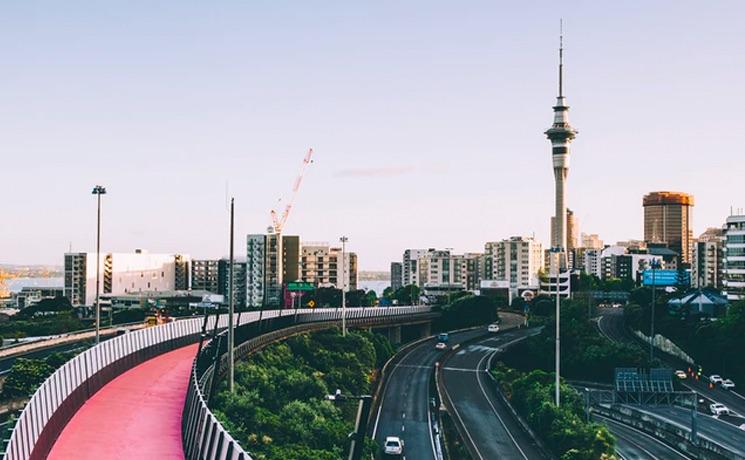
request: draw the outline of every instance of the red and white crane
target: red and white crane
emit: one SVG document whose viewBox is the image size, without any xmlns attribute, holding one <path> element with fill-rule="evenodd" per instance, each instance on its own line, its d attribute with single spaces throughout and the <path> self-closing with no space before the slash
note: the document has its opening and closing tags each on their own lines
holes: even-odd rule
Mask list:
<svg viewBox="0 0 745 460">
<path fill-rule="evenodd" d="M 271 210 L 272 227 L 271 227 L 276 234 L 280 234 L 285 225 L 293 206 L 299 190 L 307 168 L 313 161 L 313 150 L 311 147 L 304 157 L 300 172 L 294 181 L 291 196 L 280 216 L 276 210 Z M 281 204 L 282 199 L 278 200 Z"/>
</svg>

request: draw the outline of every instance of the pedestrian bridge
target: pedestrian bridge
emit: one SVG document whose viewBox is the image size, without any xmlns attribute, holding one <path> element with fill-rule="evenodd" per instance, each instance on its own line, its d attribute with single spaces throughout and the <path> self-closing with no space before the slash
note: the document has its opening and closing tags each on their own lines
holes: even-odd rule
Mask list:
<svg viewBox="0 0 745 460">
<path fill-rule="evenodd" d="M 18 418 L 4 456 L 5 460 L 42 459 L 77 459 L 151 458 L 166 459 L 250 459 L 213 415 L 207 405 L 213 389 L 226 370 L 227 346 L 226 333 L 227 315 L 185 319 L 164 325 L 131 332 L 104 342 L 80 354 L 61 367 L 40 386 Z M 341 310 L 337 309 L 266 310 L 259 321 L 260 312 L 236 314 L 236 359 L 242 358 L 270 343 L 296 333 L 332 327 L 341 323 Z M 379 308 L 347 308 L 347 322 L 350 327 L 386 328 L 400 331 L 400 326 L 419 327 L 421 335 L 429 331 L 429 322 L 438 315 L 427 306 Z"/>
</svg>

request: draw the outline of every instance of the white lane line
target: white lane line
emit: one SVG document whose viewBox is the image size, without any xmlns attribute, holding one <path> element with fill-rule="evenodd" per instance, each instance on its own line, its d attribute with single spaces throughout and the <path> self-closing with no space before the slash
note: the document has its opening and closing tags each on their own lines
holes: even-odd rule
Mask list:
<svg viewBox="0 0 745 460">
<path fill-rule="evenodd" d="M 444 367 L 441 369 L 449 371 L 466 372 L 478 372 L 477 370 L 464 368 Z"/>
<path fill-rule="evenodd" d="M 484 460 L 483 456 L 480 452 L 470 433 L 466 428 L 466 426 L 460 414 L 457 409 L 454 403 L 453 405 L 452 399 L 447 389 L 447 385 L 444 383 L 443 387 L 445 395 L 450 402 L 450 406 L 454 409 L 453 410 L 468 438 L 470 440 L 474 450 L 480 459 Z"/>
<path fill-rule="evenodd" d="M 381 400 L 376 416 L 376 418 L 372 434 L 372 438 L 375 439 L 377 432 L 381 415 L 382 409 L 385 402 L 390 380 L 392 379 L 395 372 L 399 365 L 396 365 L 393 369 L 390 374 L 387 378 L 386 385 L 381 396 Z M 409 355 L 419 348 L 419 346 L 414 346 L 405 354 L 401 358 L 400 363 L 404 361 Z"/>
<path fill-rule="evenodd" d="M 481 380 L 481 373 L 477 372 L 476 378 L 484 398 L 486 399 L 492 410 L 517 449 L 525 460 L 529 460 L 527 456 L 521 448 L 501 417 L 498 413 L 494 405 L 485 390 Z M 483 362 L 488 357 L 496 353 L 496 351 L 489 355 L 485 354 L 477 364 L 477 370 L 479 370 Z M 519 338 L 505 344 L 504 347 L 523 339 L 524 338 Z"/>
</svg>

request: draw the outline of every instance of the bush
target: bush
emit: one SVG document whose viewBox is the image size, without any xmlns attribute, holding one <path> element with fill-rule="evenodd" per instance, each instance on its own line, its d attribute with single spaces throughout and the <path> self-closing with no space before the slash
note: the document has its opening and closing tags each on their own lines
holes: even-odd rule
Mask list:
<svg viewBox="0 0 745 460">
<path fill-rule="evenodd" d="M 554 375 L 538 370 L 525 374 L 500 364 L 492 372 L 502 386 L 505 393 L 515 408 L 525 419 L 538 436 L 542 438 L 550 451 L 562 460 L 593 460 L 611 458 L 614 452 L 615 440 L 605 426 L 595 423 L 587 423 L 582 398 L 572 387 L 561 382 L 561 404 L 558 408 L 554 403 Z"/>
<path fill-rule="evenodd" d="M 339 389 L 346 395 L 370 394 L 372 378 L 377 367 L 391 356 L 393 349 L 385 337 L 367 332 L 350 332 L 345 338 L 335 329 L 315 333 L 298 335 L 268 347 L 236 366 L 234 394 L 223 389 L 215 397 L 214 412 L 237 441 L 257 459 L 297 459 L 326 460 L 342 458 L 348 443 L 347 434 L 353 430 L 353 418 L 356 413 L 356 404 L 333 405 L 325 396 Z"/>
</svg>

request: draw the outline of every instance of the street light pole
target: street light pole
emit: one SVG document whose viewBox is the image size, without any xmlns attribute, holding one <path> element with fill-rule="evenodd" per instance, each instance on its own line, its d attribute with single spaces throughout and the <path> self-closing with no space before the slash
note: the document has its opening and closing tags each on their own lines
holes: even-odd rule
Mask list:
<svg viewBox="0 0 745 460">
<path fill-rule="evenodd" d="M 229 388 L 230 392 L 234 392 L 234 372 L 235 368 L 234 357 L 234 343 L 235 339 L 234 322 L 234 311 L 235 307 L 234 302 L 234 198 L 231 198 L 230 209 L 230 235 L 229 250 L 230 254 L 229 269 L 229 304 L 228 327 L 228 348 Z"/>
<path fill-rule="evenodd" d="M 560 405 L 560 275 L 561 269 L 560 265 L 561 261 L 561 253 L 557 252 L 556 279 L 556 327 L 555 350 L 555 403 L 558 408 Z"/>
<path fill-rule="evenodd" d="M 654 353 L 654 322 L 655 318 L 656 288 L 656 272 L 657 264 L 653 258 L 651 262 L 652 268 L 652 293 L 651 312 L 650 335 L 650 346 L 649 350 L 650 360 L 650 367 L 652 364 Z"/>
<path fill-rule="evenodd" d="M 97 233 L 96 256 L 96 294 L 95 317 L 95 343 L 100 344 L 100 241 L 101 219 L 101 195 L 106 194 L 106 188 L 100 185 L 96 185 L 93 189 L 92 194 L 97 195 Z"/>
<path fill-rule="evenodd" d="M 343 236 L 339 238 L 342 245 L 342 280 L 341 284 L 342 288 L 342 332 L 343 336 L 346 336 L 346 298 L 345 294 L 346 280 L 346 273 L 345 258 L 346 254 L 345 249 L 345 245 L 349 237 Z"/>
</svg>

